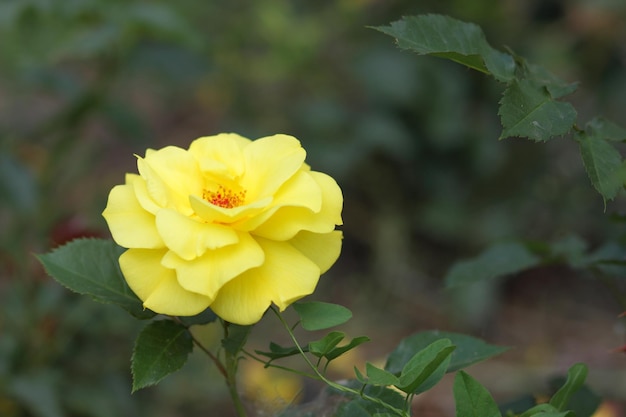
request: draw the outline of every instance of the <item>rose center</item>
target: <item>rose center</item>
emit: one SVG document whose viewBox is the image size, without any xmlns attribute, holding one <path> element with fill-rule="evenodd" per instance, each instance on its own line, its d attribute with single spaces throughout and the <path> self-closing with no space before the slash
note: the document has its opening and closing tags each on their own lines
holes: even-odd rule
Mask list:
<svg viewBox="0 0 626 417">
<path fill-rule="evenodd" d="M 203 199 L 212 204 L 220 207 L 227 208 L 232 208 L 240 206 L 244 203 L 246 194 L 246 190 L 236 192 L 221 185 L 220 185 L 216 191 L 203 190 Z"/>
</svg>

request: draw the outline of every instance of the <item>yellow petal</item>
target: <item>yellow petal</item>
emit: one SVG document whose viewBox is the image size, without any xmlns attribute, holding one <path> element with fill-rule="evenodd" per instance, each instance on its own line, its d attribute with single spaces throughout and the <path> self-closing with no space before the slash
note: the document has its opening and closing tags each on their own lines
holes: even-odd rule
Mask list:
<svg viewBox="0 0 626 417">
<path fill-rule="evenodd" d="M 299 141 L 292 136 L 282 135 L 276 135 L 257 139 L 244 148 L 245 171 L 240 183 L 243 188 L 247 190 L 247 198 L 252 201 L 274 195 L 278 189 L 302 167 L 306 154 Z"/>
<path fill-rule="evenodd" d="M 120 258 L 120 266 L 129 286 L 143 302 L 144 307 L 161 314 L 180 316 L 190 316 L 200 313 L 208 307 L 211 301 L 208 297 L 195 293 L 187 291 L 178 284 L 175 271 L 161 265 L 161 259 L 167 250 L 128 249 Z"/>
<path fill-rule="evenodd" d="M 306 171 L 300 170 L 279 189 L 266 210 L 259 214 L 237 223 L 238 229 L 251 231 L 256 229 L 270 218 L 281 206 L 291 206 L 304 208 L 304 212 L 319 212 L 322 206 L 322 195 L 321 188 L 310 174 Z M 264 229 L 270 229 L 270 233 L 266 234 L 261 230 L 258 234 L 262 236 L 277 240 L 285 240 L 290 238 L 301 229 L 280 231 L 276 229 L 275 225 L 270 225 Z M 273 237 L 272 232 L 281 236 L 279 237 Z"/>
<path fill-rule="evenodd" d="M 326 272 L 337 260 L 341 251 L 343 235 L 341 231 L 333 231 L 329 233 L 321 234 L 313 233 L 306 231 L 302 231 L 289 241 L 289 243 L 310 259 L 319 267 L 322 274 Z"/>
<path fill-rule="evenodd" d="M 343 224 L 341 214 L 343 207 L 343 195 L 341 190 L 336 181 L 328 175 L 317 171 L 311 171 L 310 174 L 320 187 L 322 191 L 322 207 L 318 217 L 324 218 L 329 222 L 339 225 Z"/>
<path fill-rule="evenodd" d="M 317 233 L 327 233 L 333 230 L 335 226 L 342 224 L 341 213 L 343 202 L 343 197 L 340 189 L 334 179 L 325 174 L 312 171 L 304 175 L 310 176 L 321 191 L 321 198 L 322 202 L 321 209 L 317 213 L 302 207 L 285 206 L 280 208 L 267 220 L 252 232 L 255 236 L 259 236 L 274 240 L 288 240 L 295 236 L 299 231 L 306 230 Z"/>
<path fill-rule="evenodd" d="M 218 292 L 217 297 L 211 305 L 211 309 L 219 316 L 226 321 L 243 325 L 252 324 L 259 321 L 273 301 L 282 311 L 291 303 L 313 292 L 319 279 L 320 271 L 317 265 L 288 243 L 257 239 L 265 253 L 265 262 L 260 266 L 247 271 L 228 282 Z"/>
<path fill-rule="evenodd" d="M 126 183 L 132 185 L 137 199 L 140 205 L 147 211 L 155 215 L 162 207 L 157 204 L 150 196 L 148 192 L 146 182 L 143 178 L 138 175 L 134 174 L 127 174 L 126 179 Z"/>
<path fill-rule="evenodd" d="M 159 206 L 171 208 L 190 216 L 189 195 L 202 195 L 203 180 L 195 158 L 188 152 L 178 147 L 168 146 L 157 151 L 147 152 L 145 158 L 138 158 L 138 170 L 146 182 L 148 194 Z"/>
<path fill-rule="evenodd" d="M 193 195 L 189 197 L 190 205 L 194 213 L 206 221 L 226 224 L 230 224 L 250 218 L 263 211 L 271 202 L 272 198 L 268 197 L 247 205 L 230 208 L 226 208 L 214 205 L 197 196 Z"/>
<path fill-rule="evenodd" d="M 243 174 L 245 168 L 243 154 L 243 149 L 252 141 L 237 134 L 230 133 L 198 138 L 192 142 L 188 150 L 198 162 L 200 169 L 205 176 L 213 180 L 217 181 L 222 178 L 234 181 Z"/>
<path fill-rule="evenodd" d="M 114 240 L 121 246 L 128 248 L 160 248 L 165 245 L 158 233 L 155 222 L 155 216 L 144 209 L 139 203 L 136 197 L 133 186 L 129 184 L 115 186 L 110 192 L 107 205 L 102 214 L 108 225 Z"/>
<path fill-rule="evenodd" d="M 206 249 L 213 249 L 233 244 L 237 242 L 239 238 L 234 230 L 226 226 L 218 224 L 208 223 L 197 221 L 173 210 L 167 209 L 161 209 L 156 216 L 156 224 L 158 231 L 166 246 L 182 258 L 186 260 L 191 260 L 205 253 Z"/>
<path fill-rule="evenodd" d="M 264 252 L 255 240 L 246 233 L 241 233 L 239 237 L 239 243 L 214 250 L 207 251 L 204 255 L 192 261 L 185 261 L 170 251 L 163 259 L 163 265 L 176 270 L 178 282 L 186 290 L 202 294 L 213 300 L 220 288 L 227 282 L 247 270 L 261 265 L 264 260 Z"/>
</svg>

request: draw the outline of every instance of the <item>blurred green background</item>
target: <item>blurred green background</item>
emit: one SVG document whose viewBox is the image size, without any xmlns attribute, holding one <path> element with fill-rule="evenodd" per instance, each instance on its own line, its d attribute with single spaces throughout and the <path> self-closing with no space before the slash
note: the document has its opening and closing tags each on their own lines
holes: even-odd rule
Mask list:
<svg viewBox="0 0 626 417">
<path fill-rule="evenodd" d="M 437 12 L 480 24 L 495 48 L 507 47 L 571 81 L 581 80 L 580 90 L 572 97 L 582 123 L 599 114 L 624 125 L 626 97 L 626 4 L 621 0 L 442 0 L 232 1 L 228 2 L 87 0 L 1 0 L 0 5 L 0 383 L 0 417 L 145 416 L 157 417 L 231 415 L 220 378 L 199 354 L 182 371 L 156 388 L 130 395 L 129 356 L 140 325 L 120 310 L 71 294 L 45 275 L 33 256 L 78 236 L 109 236 L 101 214 L 110 188 L 123 181 L 123 173 L 136 171 L 134 154 L 171 144 L 186 147 L 196 137 L 230 131 L 254 138 L 280 132 L 300 138 L 313 168 L 333 175 L 344 190 L 344 251 L 337 265 L 321 279 L 316 299 L 342 303 L 356 312 L 350 330 L 371 336 L 375 342 L 354 360 L 382 356 L 408 333 L 433 327 L 474 333 L 491 341 L 519 346 L 515 353 L 482 368 L 485 383 L 504 401 L 525 390 L 536 393 L 546 375 L 566 368 L 574 360 L 586 360 L 592 368 L 591 385 L 602 394 L 617 401 L 626 399 L 623 358 L 606 352 L 624 343 L 624 330 L 616 316 L 623 310 L 607 289 L 564 268 L 544 269 L 510 279 L 505 285 L 477 285 L 459 293 L 443 292 L 441 279 L 454 260 L 474 255 L 491 242 L 508 238 L 555 240 L 575 232 L 595 245 L 624 232 L 607 218 L 624 207 L 623 197 L 606 208 L 586 177 L 575 143 L 560 139 L 539 145 L 521 139 L 500 141 L 497 105 L 503 87 L 484 76 L 436 58 L 418 57 L 396 49 L 392 39 L 372 29 L 411 14 Z M 422 406 L 434 415 L 450 416 L 449 398 L 435 393 Z M 268 341 L 260 336 L 252 342 L 261 347 Z"/>
</svg>

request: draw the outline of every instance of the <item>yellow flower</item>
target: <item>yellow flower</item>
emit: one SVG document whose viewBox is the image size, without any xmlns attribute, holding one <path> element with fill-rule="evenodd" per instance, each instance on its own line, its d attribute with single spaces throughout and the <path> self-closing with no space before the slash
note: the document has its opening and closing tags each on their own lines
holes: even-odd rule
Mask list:
<svg viewBox="0 0 626 417">
<path fill-rule="evenodd" d="M 119 259 L 122 272 L 130 287 L 149 309 L 162 314 L 182 316 L 196 315 L 209 307 L 225 321 L 244 325 L 258 322 L 272 302 L 282 310 L 295 301 L 313 292 L 322 273 L 329 269 L 340 255 L 342 234 L 334 227 L 341 224 L 342 194 L 336 182 L 326 174 L 314 171 L 304 162 L 306 153 L 296 138 L 285 135 L 276 135 L 252 141 L 235 134 L 220 134 L 193 140 L 188 150 L 172 146 L 156 150 L 147 150 L 144 158 L 138 157 L 138 174 L 127 174 L 125 184 L 115 186 L 110 192 L 107 206 L 103 213 L 114 239 L 120 246 L 128 248 Z"/>
</svg>

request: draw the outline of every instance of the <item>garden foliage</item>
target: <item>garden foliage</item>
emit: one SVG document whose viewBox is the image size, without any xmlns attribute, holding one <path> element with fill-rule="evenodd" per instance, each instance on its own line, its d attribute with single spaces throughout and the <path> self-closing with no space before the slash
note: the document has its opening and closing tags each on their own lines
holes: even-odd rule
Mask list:
<svg viewBox="0 0 626 417">
<path fill-rule="evenodd" d="M 456 372 L 453 389 L 457 417 L 496 417 L 506 415 L 553 417 L 588 417 L 598 405 L 598 399 L 583 387 L 588 368 L 583 364 L 574 364 L 560 387 L 547 402 L 522 410 L 500 407 L 486 388 L 463 369 L 504 352 L 506 348 L 494 346 L 467 335 L 437 331 L 421 332 L 403 339 L 389 355 L 383 368 L 367 362 L 364 369 L 354 368 L 355 378 L 344 385 L 331 381 L 326 376 L 327 367 L 335 359 L 369 340 L 365 335 L 345 341 L 346 333 L 332 331 L 316 340 L 300 344 L 293 331 L 298 326 L 307 331 L 319 331 L 339 326 L 351 318 L 351 311 L 339 305 L 308 301 L 293 304 L 298 322 L 289 324 L 277 310 L 271 308 L 293 341 L 292 345 L 282 346 L 272 342 L 267 350 L 246 351 L 245 345 L 251 327 L 223 323 L 224 335 L 220 352 L 211 358 L 221 370 L 232 388 L 238 361 L 245 357 L 263 362 L 266 367 L 272 367 L 283 358 L 300 355 L 309 366 L 308 375 L 328 383 L 330 395 L 343 397 L 334 413 L 337 417 L 368 416 L 410 416 L 412 397 L 433 388 L 447 373 Z M 582 162 L 593 186 L 600 194 L 605 203 L 614 199 L 623 186 L 626 172 L 617 145 L 626 139 L 626 130 L 610 121 L 597 117 L 581 125 L 577 120 L 577 110 L 565 98 L 576 90 L 576 83 L 569 83 L 510 51 L 502 52 L 490 46 L 479 26 L 439 15 L 423 15 L 406 18 L 377 29 L 396 38 L 399 47 L 424 55 L 430 55 L 454 61 L 492 77 L 504 87 L 498 113 L 502 124 L 501 138 L 525 137 L 537 142 L 545 142 L 555 137 L 567 135 L 578 144 Z M 610 244 L 588 253 L 582 239 L 571 237 L 553 243 L 535 242 L 511 242 L 499 243 L 487 249 L 475 259 L 459 262 L 447 273 L 446 284 L 451 287 L 498 278 L 540 265 L 558 262 L 589 271 L 613 274 L 623 266 L 623 248 Z M 109 240 L 84 239 L 75 241 L 39 257 L 48 272 L 71 290 L 88 295 L 100 302 L 118 304 L 140 320 L 155 318 L 127 286 L 116 261 L 122 250 Z M 206 312 L 196 317 L 158 317 L 147 324 L 137 338 L 132 361 L 133 391 L 152 385 L 183 366 L 194 345 L 204 349 L 189 330 L 190 326 L 210 323 L 219 318 Z"/>
</svg>

